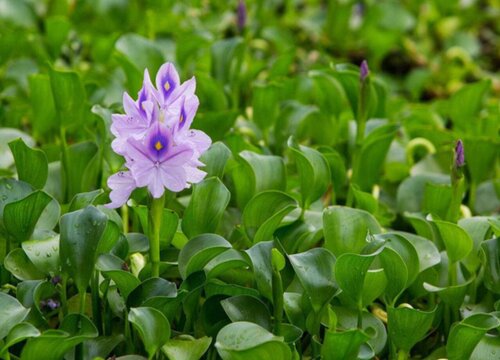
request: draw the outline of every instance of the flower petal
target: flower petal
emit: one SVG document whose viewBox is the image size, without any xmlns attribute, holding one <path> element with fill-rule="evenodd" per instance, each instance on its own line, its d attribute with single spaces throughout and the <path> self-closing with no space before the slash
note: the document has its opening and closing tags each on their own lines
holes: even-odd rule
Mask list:
<svg viewBox="0 0 500 360">
<path fill-rule="evenodd" d="M 183 143 L 185 144 L 181 144 L 174 146 L 170 147 L 168 150 L 160 160 L 162 164 L 165 164 L 167 166 L 183 166 L 193 157 L 194 151 L 187 143 Z"/>
<path fill-rule="evenodd" d="M 151 194 L 154 198 L 160 198 L 163 194 L 165 190 L 161 177 L 161 171 L 159 168 L 155 168 L 152 172 L 152 176 L 150 177 L 150 181 L 148 185 L 148 189 Z"/>
<path fill-rule="evenodd" d="M 107 183 L 109 188 L 112 190 L 109 195 L 111 203 L 105 205 L 106 207 L 111 208 L 117 208 L 125 204 L 133 190 L 136 188 L 136 184 L 130 172 L 123 172 L 121 171 L 109 177 Z"/>
<path fill-rule="evenodd" d="M 185 169 L 181 167 L 176 167 L 162 166 L 160 169 L 160 177 L 163 184 L 166 188 L 170 190 L 175 192 L 179 192 L 188 187 L 187 180 L 187 175 Z"/>
<path fill-rule="evenodd" d="M 179 76 L 173 64 L 169 62 L 160 67 L 156 77 L 156 81 L 157 91 L 159 96 L 159 100 L 160 104 L 165 104 L 170 95 L 179 85 L 180 81 Z"/>
</svg>

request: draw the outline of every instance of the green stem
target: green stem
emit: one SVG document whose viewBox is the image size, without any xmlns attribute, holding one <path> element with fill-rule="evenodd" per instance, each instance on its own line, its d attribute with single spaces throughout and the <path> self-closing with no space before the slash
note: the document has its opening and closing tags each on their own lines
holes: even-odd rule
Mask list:
<svg viewBox="0 0 500 360">
<path fill-rule="evenodd" d="M 122 221 L 123 225 L 123 233 L 126 234 L 129 232 L 129 214 L 128 207 L 125 203 L 121 208 Z"/>
<path fill-rule="evenodd" d="M 407 360 L 409 354 L 405 351 L 401 349 L 398 351 L 397 360 Z"/>
<path fill-rule="evenodd" d="M 358 329 L 363 329 L 363 310 L 361 305 L 358 306 L 358 310 L 357 325 Z"/>
<path fill-rule="evenodd" d="M 277 335 L 281 335 L 281 326 L 283 314 L 283 289 L 281 276 L 279 272 L 274 268 L 272 276 L 272 282 L 274 313 L 274 333 Z"/>
<path fill-rule="evenodd" d="M 79 311 L 81 315 L 85 315 L 86 301 L 86 297 L 87 293 L 85 291 L 81 293 L 80 294 L 80 307 Z"/>
<path fill-rule="evenodd" d="M 93 319 L 99 333 L 99 334 L 103 334 L 102 320 L 102 316 L 100 306 L 101 308 L 101 303 L 99 295 L 99 272 L 95 271 L 91 281 L 92 309 Z"/>
<path fill-rule="evenodd" d="M 61 125 L 60 130 L 61 152 L 61 183 L 63 191 L 62 195 L 64 204 L 68 199 L 69 194 L 68 190 L 67 173 L 67 165 L 68 161 L 67 156 L 67 146 L 65 129 Z"/>
<path fill-rule="evenodd" d="M 64 318 L 67 314 L 68 310 L 67 305 L 67 277 L 64 275 L 62 275 L 61 280 L 60 287 L 61 285 L 60 291 L 60 295 L 62 314 L 62 318 Z"/>
<path fill-rule="evenodd" d="M 150 205 L 149 212 L 149 218 L 148 231 L 149 235 L 150 255 L 150 259 L 152 266 L 152 270 L 151 277 L 159 277 L 160 257 L 160 236 L 161 224 L 164 206 L 164 195 L 157 199 L 152 198 Z"/>
</svg>

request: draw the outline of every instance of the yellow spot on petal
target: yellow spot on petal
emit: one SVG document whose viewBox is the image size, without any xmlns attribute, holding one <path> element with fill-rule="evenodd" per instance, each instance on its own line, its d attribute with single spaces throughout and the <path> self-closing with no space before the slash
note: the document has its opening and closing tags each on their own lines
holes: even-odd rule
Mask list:
<svg viewBox="0 0 500 360">
<path fill-rule="evenodd" d="M 163 147 L 162 143 L 159 141 L 157 141 L 155 145 L 155 149 L 158 151 L 160 151 Z"/>
<path fill-rule="evenodd" d="M 181 114 L 179 120 L 180 123 L 183 123 L 184 122 L 184 118 L 183 114 Z"/>
<path fill-rule="evenodd" d="M 167 80 L 164 85 L 164 87 L 165 91 L 169 91 L 170 88 L 170 84 Z"/>
</svg>

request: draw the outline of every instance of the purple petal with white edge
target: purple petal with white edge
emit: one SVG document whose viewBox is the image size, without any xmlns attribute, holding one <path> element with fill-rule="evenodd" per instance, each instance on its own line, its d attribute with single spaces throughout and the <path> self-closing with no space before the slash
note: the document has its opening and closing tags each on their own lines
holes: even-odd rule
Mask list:
<svg viewBox="0 0 500 360">
<path fill-rule="evenodd" d="M 121 171 L 109 177 L 107 182 L 108 186 L 111 190 L 109 197 L 110 197 L 111 203 L 105 205 L 106 207 L 111 208 L 117 208 L 125 204 L 133 190 L 136 188 L 136 184 L 130 172 L 125 172 Z"/>
<path fill-rule="evenodd" d="M 165 104 L 167 100 L 174 90 L 179 86 L 180 82 L 179 76 L 173 64 L 169 62 L 161 66 L 156 76 L 156 82 L 157 90 L 159 97 L 159 101 L 161 105 Z"/>
<path fill-rule="evenodd" d="M 160 169 L 160 177 L 163 184 L 166 188 L 170 190 L 175 192 L 179 192 L 188 187 L 187 180 L 187 175 L 185 169 L 181 167 L 162 166 Z"/>
<path fill-rule="evenodd" d="M 156 162 L 160 162 L 164 160 L 169 152 L 172 146 L 171 133 L 170 129 L 163 124 L 159 122 L 154 122 L 150 128 L 145 139 L 145 144 L 147 148 L 147 151 L 151 159 Z"/>
</svg>

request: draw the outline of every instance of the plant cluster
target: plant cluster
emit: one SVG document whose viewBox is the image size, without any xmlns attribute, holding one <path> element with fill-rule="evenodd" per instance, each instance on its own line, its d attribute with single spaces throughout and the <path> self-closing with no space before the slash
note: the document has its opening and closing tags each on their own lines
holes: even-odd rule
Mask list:
<svg viewBox="0 0 500 360">
<path fill-rule="evenodd" d="M 118 359 L 222 360 L 284 359 L 497 359 L 500 355 L 500 105 L 498 1 L 286 0 L 185 1 L 163 0 L 0 0 L 0 349 L 0 358 L 29 360 Z"/>
</svg>

